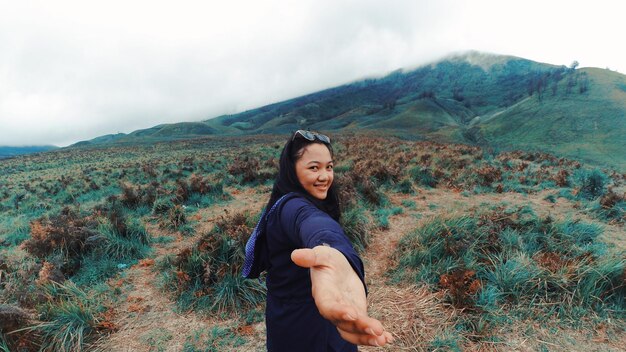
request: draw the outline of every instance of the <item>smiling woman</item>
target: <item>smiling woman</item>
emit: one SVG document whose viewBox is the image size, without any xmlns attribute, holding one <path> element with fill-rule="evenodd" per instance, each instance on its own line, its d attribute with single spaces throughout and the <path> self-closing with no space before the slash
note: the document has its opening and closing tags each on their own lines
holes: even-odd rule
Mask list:
<svg viewBox="0 0 626 352">
<path fill-rule="evenodd" d="M 328 148 L 322 144 L 314 143 L 302 149 L 302 155 L 298 160 L 295 165 L 297 177 L 305 191 L 317 199 L 322 200 L 327 198 L 328 191 L 334 180 L 333 167 L 333 161 Z"/>
<path fill-rule="evenodd" d="M 391 333 L 385 332 L 381 322 L 368 316 L 363 264 L 339 224 L 340 212 L 333 172 L 333 151 L 327 136 L 307 131 L 297 131 L 287 143 L 281 154 L 279 175 L 276 180 L 267 207 L 247 244 L 243 275 L 250 278 L 258 277 L 262 271 L 267 270 L 267 296 L 266 315 L 267 351 L 357 351 L 357 344 L 381 346 L 392 341 Z"/>
</svg>

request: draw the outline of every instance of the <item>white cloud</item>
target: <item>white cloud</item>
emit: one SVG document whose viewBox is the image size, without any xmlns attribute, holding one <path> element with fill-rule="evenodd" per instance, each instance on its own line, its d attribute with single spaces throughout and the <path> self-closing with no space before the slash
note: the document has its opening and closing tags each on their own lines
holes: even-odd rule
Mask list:
<svg viewBox="0 0 626 352">
<path fill-rule="evenodd" d="M 455 51 L 473 49 L 519 56 L 539 61 L 566 65 L 577 59 L 584 66 L 608 67 L 625 72 L 626 54 L 621 46 L 620 15 L 625 7 L 618 1 L 506 1 L 484 0 L 404 1 L 308 0 L 294 1 L 117 1 L 98 2 L 76 1 L 0 1 L 0 145 L 45 144 L 63 145 L 109 133 L 126 132 L 168 122 L 200 120 L 226 113 L 232 113 L 323 89 L 367 76 L 380 75 L 401 67 L 414 67 Z"/>
</svg>

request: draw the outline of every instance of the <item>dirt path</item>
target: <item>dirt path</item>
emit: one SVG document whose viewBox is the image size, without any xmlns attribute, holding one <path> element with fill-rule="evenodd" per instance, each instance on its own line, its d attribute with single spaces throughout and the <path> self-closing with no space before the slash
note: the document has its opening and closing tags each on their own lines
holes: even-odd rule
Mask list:
<svg viewBox="0 0 626 352">
<path fill-rule="evenodd" d="M 177 313 L 175 304 L 167 294 L 160 291 L 157 287 L 158 274 L 154 267 L 154 263 L 167 254 L 174 254 L 185 248 L 191 247 L 201 235 L 211 230 L 216 220 L 226 212 L 232 213 L 242 211 L 258 212 L 263 206 L 262 201 L 268 197 L 259 196 L 258 192 L 265 192 L 265 189 L 246 188 L 242 191 L 231 189 L 227 191 L 234 197 L 228 202 L 205 209 L 201 209 L 191 217 L 198 222 L 193 236 L 176 235 L 175 241 L 168 243 L 157 243 L 153 245 L 153 256 L 126 270 L 121 277 L 113 280 L 110 284 L 121 289 L 126 299 L 114 309 L 114 323 L 119 330 L 94 344 L 93 351 L 181 351 L 187 339 L 196 332 L 200 332 L 217 325 L 228 325 L 229 321 L 199 315 L 193 312 Z M 169 235 L 155 225 L 147 227 L 154 238 Z"/>
</svg>

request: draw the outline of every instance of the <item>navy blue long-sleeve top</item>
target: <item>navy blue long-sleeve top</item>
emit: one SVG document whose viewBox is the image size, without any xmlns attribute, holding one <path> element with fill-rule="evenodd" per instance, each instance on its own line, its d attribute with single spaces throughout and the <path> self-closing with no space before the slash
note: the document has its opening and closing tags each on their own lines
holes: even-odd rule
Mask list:
<svg viewBox="0 0 626 352">
<path fill-rule="evenodd" d="M 309 269 L 296 266 L 291 259 L 291 251 L 300 248 L 312 248 L 319 245 L 328 245 L 338 250 L 344 255 L 364 284 L 364 270 L 362 262 L 338 223 L 328 215 L 302 196 L 296 196 L 287 199 L 279 205 L 277 209 L 269 215 L 267 222 L 266 237 L 269 262 L 267 273 L 267 300 L 266 311 L 267 345 L 268 351 L 357 351 L 357 347 L 341 338 L 335 326 L 321 316 L 312 297 L 311 284 Z"/>
</svg>

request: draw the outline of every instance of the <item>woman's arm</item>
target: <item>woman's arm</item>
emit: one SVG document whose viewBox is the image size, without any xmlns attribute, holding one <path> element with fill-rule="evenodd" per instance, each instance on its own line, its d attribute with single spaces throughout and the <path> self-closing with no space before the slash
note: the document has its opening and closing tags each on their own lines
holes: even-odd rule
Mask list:
<svg viewBox="0 0 626 352">
<path fill-rule="evenodd" d="M 297 248 L 312 248 L 322 245 L 327 245 L 341 252 L 345 257 L 365 286 L 364 272 L 363 263 L 351 244 L 340 225 L 328 215 L 317 208 L 312 204 L 302 198 L 295 198 L 288 201 L 282 209 L 280 219 L 283 232 L 289 237 L 292 244 Z"/>
<path fill-rule="evenodd" d="M 293 251 L 291 257 L 295 264 L 310 269 L 312 288 L 312 294 L 320 314 L 335 325 L 343 339 L 355 344 L 363 345 L 382 346 L 393 341 L 391 334 L 385 331 L 381 322 L 367 315 L 367 303 L 364 285 L 344 255 L 334 248 L 327 246 L 318 246 L 311 249 L 300 249 Z"/>
</svg>

